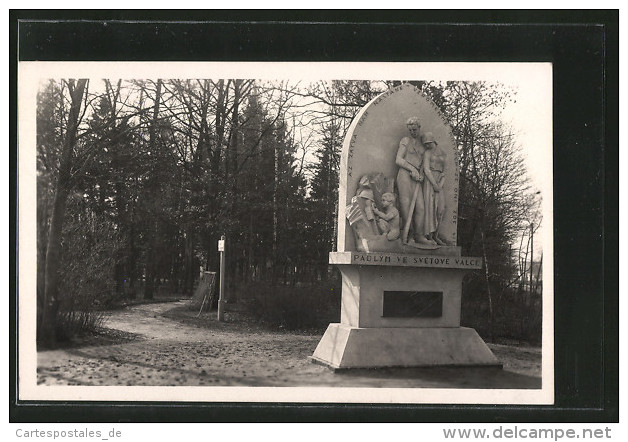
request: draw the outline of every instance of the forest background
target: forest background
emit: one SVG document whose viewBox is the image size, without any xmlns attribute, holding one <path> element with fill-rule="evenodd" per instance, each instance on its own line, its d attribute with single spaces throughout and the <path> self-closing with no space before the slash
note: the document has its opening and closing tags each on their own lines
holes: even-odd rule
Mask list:
<svg viewBox="0 0 628 442">
<path fill-rule="evenodd" d="M 46 345 L 100 325 L 103 311 L 129 299 L 151 299 L 163 293 L 190 296 L 198 282 L 200 267 L 216 272 L 220 261 L 216 243 L 223 233 L 227 239 L 226 291 L 229 305 L 243 306 L 257 321 L 290 329 L 323 328 L 330 322 L 337 322 L 340 315 L 340 280 L 338 272 L 328 264 L 328 253 L 335 248 L 339 156 L 345 131 L 360 108 L 386 89 L 400 85 L 400 81 L 343 80 L 304 82 L 230 79 L 43 80 L 37 93 L 37 341 Z M 460 154 L 459 244 L 467 256 L 483 256 L 485 267 L 464 279 L 462 324 L 476 328 L 487 340 L 513 339 L 533 343 L 541 341 L 542 305 L 542 254 L 534 253 L 532 237 L 541 226 L 540 191 L 530 181 L 519 134 L 508 123 L 502 112 L 517 99 L 517 89 L 499 83 L 482 81 L 410 81 L 432 99 L 452 126 Z"/>
</svg>

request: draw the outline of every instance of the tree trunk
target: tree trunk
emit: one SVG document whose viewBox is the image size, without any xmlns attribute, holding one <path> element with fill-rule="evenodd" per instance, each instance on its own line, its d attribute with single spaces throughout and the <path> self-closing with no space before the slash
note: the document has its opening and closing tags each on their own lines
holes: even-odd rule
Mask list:
<svg viewBox="0 0 628 442">
<path fill-rule="evenodd" d="M 149 252 L 146 257 L 146 266 L 144 299 L 153 299 L 154 297 L 156 271 L 157 251 L 157 245 L 159 240 L 159 235 L 158 231 L 159 225 L 158 216 L 161 209 L 161 194 L 160 190 L 161 180 L 161 176 L 153 176 L 153 182 L 151 188 L 151 193 L 150 197 L 152 201 L 153 213 L 149 222 L 150 227 Z M 153 110 L 153 116 L 149 134 L 149 147 L 154 153 L 157 148 L 157 119 L 158 119 L 161 97 L 161 87 L 162 83 L 160 79 L 157 82 L 155 100 Z"/>
<path fill-rule="evenodd" d="M 239 106 L 241 98 L 241 92 L 242 80 L 235 80 L 233 84 L 233 104 L 231 118 L 231 126 L 229 134 L 228 147 L 228 154 L 226 159 L 228 172 L 225 178 L 226 183 L 231 183 L 230 193 L 228 191 L 227 212 L 227 217 L 235 217 L 239 203 L 240 194 L 238 186 L 238 158 L 239 140 L 238 136 L 239 128 Z M 227 233 L 227 238 L 231 239 L 230 244 L 230 249 L 225 258 L 226 272 L 226 285 L 229 289 L 229 302 L 233 303 L 237 302 L 237 260 L 240 255 L 240 241 L 235 240 L 238 236 L 231 231 L 230 223 Z"/>
<path fill-rule="evenodd" d="M 207 223 L 209 230 L 207 249 L 207 270 L 217 272 L 219 268 L 219 262 L 217 248 L 217 241 L 220 237 L 219 227 L 216 214 L 220 212 L 219 190 L 220 178 L 221 152 L 224 141 L 226 113 L 225 109 L 226 93 L 224 80 L 219 80 L 216 85 L 218 97 L 217 97 L 215 121 L 215 141 L 214 145 L 207 144 L 207 152 L 209 160 L 209 170 L 206 171 L 208 215 Z"/>
<path fill-rule="evenodd" d="M 73 79 L 69 82 L 71 98 L 71 105 L 66 133 L 63 145 L 52 213 L 46 254 L 44 284 L 44 300 L 42 316 L 42 321 L 40 325 L 40 337 L 47 345 L 55 345 L 57 329 L 56 324 L 58 310 L 60 302 L 60 296 L 58 288 L 61 257 L 61 249 L 62 231 L 66 208 L 67 199 L 70 189 L 71 170 L 78 126 L 80 110 L 87 79 L 79 79 L 75 86 Z"/>
<path fill-rule="evenodd" d="M 491 342 L 495 342 L 494 333 L 494 322 L 493 301 L 490 286 L 489 273 L 486 250 L 485 245 L 485 238 L 483 230 L 481 234 L 483 255 L 485 271 L 485 276 L 487 291 L 488 300 L 489 308 L 489 326 L 490 330 Z"/>
<path fill-rule="evenodd" d="M 272 209 L 273 218 L 272 241 L 272 266 L 271 270 L 272 274 L 272 284 L 275 285 L 277 277 L 278 245 L 278 198 L 279 176 L 279 147 L 276 141 L 273 144 L 274 166 Z"/>
</svg>

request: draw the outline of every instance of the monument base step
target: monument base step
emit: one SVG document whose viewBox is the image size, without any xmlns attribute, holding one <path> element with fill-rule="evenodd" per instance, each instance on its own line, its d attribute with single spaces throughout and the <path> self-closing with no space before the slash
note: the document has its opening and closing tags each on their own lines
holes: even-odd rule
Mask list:
<svg viewBox="0 0 628 442">
<path fill-rule="evenodd" d="M 462 327 L 442 328 L 360 328 L 332 322 L 328 327 L 311 358 L 312 362 L 318 363 L 333 369 L 398 367 L 463 366 L 502 366 L 474 329 Z"/>
</svg>

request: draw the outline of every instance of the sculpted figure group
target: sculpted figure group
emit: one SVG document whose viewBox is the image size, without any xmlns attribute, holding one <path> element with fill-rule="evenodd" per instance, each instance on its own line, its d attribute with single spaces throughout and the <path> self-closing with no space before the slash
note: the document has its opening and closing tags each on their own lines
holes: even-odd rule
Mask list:
<svg viewBox="0 0 628 442">
<path fill-rule="evenodd" d="M 346 211 L 349 222 L 361 247 L 365 250 L 376 248 L 391 249 L 397 243 L 409 245 L 418 248 L 431 249 L 450 244 L 443 238 L 439 236 L 438 232 L 445 210 L 444 187 L 446 155 L 431 132 L 422 133 L 418 117 L 412 117 L 406 122 L 410 135 L 402 138 L 399 144 L 395 159 L 398 169 L 396 177 L 396 194 L 394 180 L 387 178 L 381 173 L 377 173 L 361 176 L 356 193 Z M 412 237 L 408 238 L 411 231 Z"/>
<path fill-rule="evenodd" d="M 447 245 L 447 242 L 438 236 L 438 228 L 443 218 L 445 207 L 443 188 L 445 177 L 445 168 L 446 154 L 438 145 L 436 140 L 431 132 L 422 133 L 418 117 L 410 117 L 406 123 L 410 136 L 403 137 L 400 142 L 396 157 L 396 163 L 398 167 L 397 182 L 401 215 L 404 221 L 404 225 L 401 237 L 404 243 L 408 242 L 409 227 L 413 227 L 415 242 L 420 244 L 441 245 Z"/>
</svg>

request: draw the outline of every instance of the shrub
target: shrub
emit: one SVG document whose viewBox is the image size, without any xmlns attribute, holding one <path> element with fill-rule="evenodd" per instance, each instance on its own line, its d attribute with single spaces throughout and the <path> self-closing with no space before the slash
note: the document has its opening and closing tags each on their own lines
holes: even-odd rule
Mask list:
<svg viewBox="0 0 628 442">
<path fill-rule="evenodd" d="M 248 296 L 249 310 L 259 321 L 273 326 L 285 328 L 291 330 L 299 330 L 317 328 L 325 328 L 331 322 L 340 322 L 340 283 L 332 281 L 318 284 L 289 286 L 285 285 L 272 285 L 264 282 L 252 283 L 246 286 L 244 290 Z"/>
<path fill-rule="evenodd" d="M 64 224 L 62 248 L 62 261 L 59 290 L 60 300 L 57 321 L 57 336 L 63 340 L 86 331 L 92 331 L 102 326 L 105 316 L 103 310 L 110 306 L 116 301 L 114 273 L 117 251 L 121 243 L 118 232 L 110 221 L 96 217 L 93 213 L 69 212 Z M 76 209 L 73 205 L 67 209 Z"/>
<path fill-rule="evenodd" d="M 512 288 L 506 290 L 493 292 L 493 313 L 492 330 L 487 295 L 481 286 L 476 287 L 468 285 L 463 288 L 461 325 L 473 328 L 486 340 L 515 340 L 532 344 L 540 344 L 542 337 L 542 304 L 540 295 L 534 296 L 531 300 L 528 295 Z"/>
</svg>

